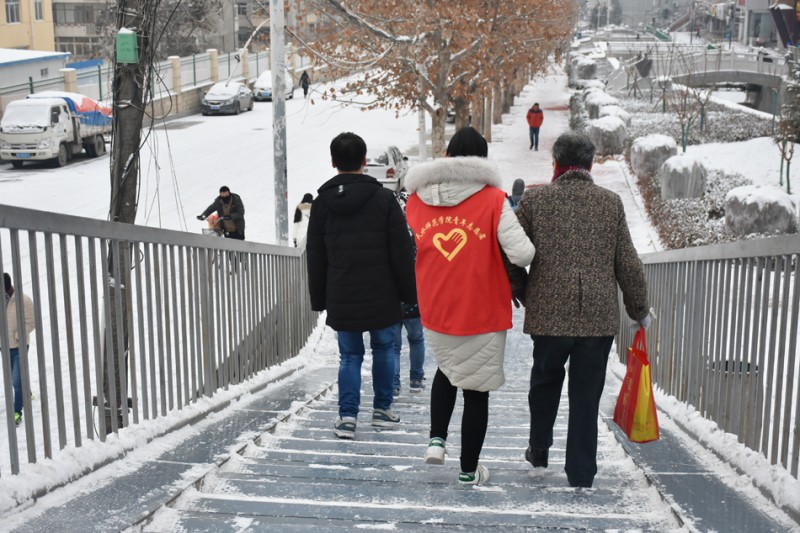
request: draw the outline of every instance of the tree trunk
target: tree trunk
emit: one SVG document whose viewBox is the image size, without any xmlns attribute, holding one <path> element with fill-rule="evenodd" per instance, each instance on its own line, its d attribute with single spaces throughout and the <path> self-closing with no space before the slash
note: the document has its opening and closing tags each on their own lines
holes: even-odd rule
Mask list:
<svg viewBox="0 0 800 533">
<path fill-rule="evenodd" d="M 484 124 L 485 102 L 484 97 L 481 93 L 477 93 L 474 98 L 473 104 L 472 105 L 474 110 L 473 113 L 473 124 L 477 131 L 482 135 L 484 134 Z"/>
<path fill-rule="evenodd" d="M 497 82 L 493 89 L 493 124 L 502 124 L 503 105 L 502 90 L 501 83 Z"/>
<path fill-rule="evenodd" d="M 490 88 L 486 94 L 484 101 L 485 102 L 484 107 L 485 107 L 484 116 L 484 131 L 483 135 L 487 142 L 492 142 L 492 92 Z"/>
<path fill-rule="evenodd" d="M 463 98 L 456 98 L 454 102 L 455 120 L 455 130 L 457 131 L 468 126 L 470 121 L 468 102 Z"/>
<path fill-rule="evenodd" d="M 431 158 L 443 157 L 445 153 L 445 141 L 444 137 L 445 131 L 445 125 L 446 113 L 444 107 L 438 106 L 432 115 L 432 151 Z"/>
</svg>

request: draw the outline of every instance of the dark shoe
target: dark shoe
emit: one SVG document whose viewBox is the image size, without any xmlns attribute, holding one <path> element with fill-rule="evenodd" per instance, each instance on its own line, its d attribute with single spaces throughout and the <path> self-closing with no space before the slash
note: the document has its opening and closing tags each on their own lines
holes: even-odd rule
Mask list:
<svg viewBox="0 0 800 533">
<path fill-rule="evenodd" d="M 536 146 L 534 151 L 538 151 L 538 146 Z"/>
<path fill-rule="evenodd" d="M 423 392 L 423 391 L 425 387 L 424 383 L 422 379 L 418 379 L 420 380 L 411 380 L 410 383 L 409 391 L 413 394 Z"/>
<path fill-rule="evenodd" d="M 533 149 L 533 145 L 532 143 L 529 149 Z"/>
<path fill-rule="evenodd" d="M 548 468 L 548 449 L 536 449 L 529 446 L 525 453 L 525 457 L 528 462 L 535 468 Z"/>
</svg>

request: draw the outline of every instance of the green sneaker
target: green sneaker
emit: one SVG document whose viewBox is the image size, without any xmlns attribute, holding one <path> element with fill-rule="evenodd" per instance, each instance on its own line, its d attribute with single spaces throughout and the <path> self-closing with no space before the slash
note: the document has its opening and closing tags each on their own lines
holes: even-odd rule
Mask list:
<svg viewBox="0 0 800 533">
<path fill-rule="evenodd" d="M 489 473 L 487 468 L 482 465 L 478 464 L 476 471 L 471 473 L 463 472 L 460 473 L 458 479 L 460 484 L 465 485 L 481 485 L 487 483 L 489 480 Z"/>
<path fill-rule="evenodd" d="M 16 412 L 14 413 L 15 425 L 18 426 L 22 423 L 22 414 L 18 412 Z"/>
<path fill-rule="evenodd" d="M 442 465 L 445 461 L 446 447 L 445 441 L 438 437 L 433 437 L 430 441 L 425 454 L 425 463 L 430 464 Z"/>
</svg>

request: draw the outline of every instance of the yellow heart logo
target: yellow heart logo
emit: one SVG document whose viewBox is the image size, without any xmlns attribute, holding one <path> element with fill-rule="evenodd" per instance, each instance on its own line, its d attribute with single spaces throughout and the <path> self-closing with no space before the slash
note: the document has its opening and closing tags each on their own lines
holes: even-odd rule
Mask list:
<svg viewBox="0 0 800 533">
<path fill-rule="evenodd" d="M 459 228 L 453 228 L 446 236 L 442 233 L 438 233 L 434 235 L 432 241 L 434 245 L 444 256 L 448 261 L 452 261 L 453 259 L 466 244 L 468 238 L 466 232 Z M 447 243 L 452 240 L 455 245 L 450 251 L 446 250 L 442 243 Z"/>
</svg>

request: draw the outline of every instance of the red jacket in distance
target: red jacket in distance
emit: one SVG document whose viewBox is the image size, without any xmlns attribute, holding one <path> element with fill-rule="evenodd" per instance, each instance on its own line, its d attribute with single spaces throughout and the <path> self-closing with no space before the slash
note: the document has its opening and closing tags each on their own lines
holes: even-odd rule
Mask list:
<svg viewBox="0 0 800 533">
<path fill-rule="evenodd" d="M 530 127 L 537 128 L 541 127 L 543 120 L 543 113 L 541 109 L 534 109 L 532 108 L 528 110 L 526 117 L 528 123 Z"/>
</svg>

